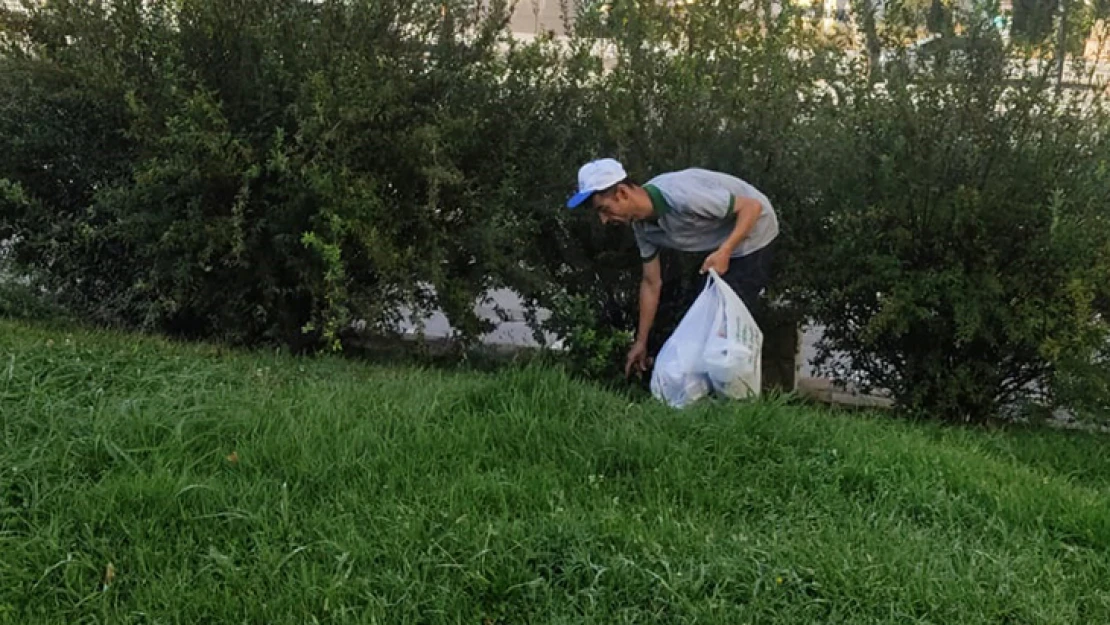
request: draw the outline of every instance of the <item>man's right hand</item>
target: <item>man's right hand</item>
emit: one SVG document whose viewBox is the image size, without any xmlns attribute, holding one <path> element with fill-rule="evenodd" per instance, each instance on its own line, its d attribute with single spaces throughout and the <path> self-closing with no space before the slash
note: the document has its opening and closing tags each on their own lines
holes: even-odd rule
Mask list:
<svg viewBox="0 0 1110 625">
<path fill-rule="evenodd" d="M 640 313 L 635 342 L 629 352 L 626 362 L 626 379 L 635 368 L 638 373 L 643 373 L 650 367 L 651 363 L 648 357 L 647 341 L 658 306 L 662 282 L 660 259 L 656 256 L 644 263 L 639 293 Z"/>
<path fill-rule="evenodd" d="M 647 345 L 639 341 L 633 344 L 628 354 L 626 361 L 626 378 L 630 376 L 633 370 L 641 374 L 647 371 L 650 365 L 648 354 Z"/>
</svg>

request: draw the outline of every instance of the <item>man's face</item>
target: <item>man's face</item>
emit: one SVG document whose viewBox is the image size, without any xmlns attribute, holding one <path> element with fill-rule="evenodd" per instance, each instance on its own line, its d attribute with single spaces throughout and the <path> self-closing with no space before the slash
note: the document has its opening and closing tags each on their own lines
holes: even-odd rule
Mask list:
<svg viewBox="0 0 1110 625">
<path fill-rule="evenodd" d="M 592 198 L 593 206 L 597 211 L 601 222 L 606 225 L 611 223 L 626 224 L 632 220 L 633 214 L 633 209 L 631 201 L 631 196 L 626 186 L 622 184 L 604 193 L 595 194 Z"/>
</svg>

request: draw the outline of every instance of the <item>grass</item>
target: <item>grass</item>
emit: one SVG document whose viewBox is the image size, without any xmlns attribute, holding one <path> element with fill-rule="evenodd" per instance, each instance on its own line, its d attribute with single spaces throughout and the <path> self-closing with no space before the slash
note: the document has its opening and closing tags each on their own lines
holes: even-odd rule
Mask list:
<svg viewBox="0 0 1110 625">
<path fill-rule="evenodd" d="M 709 404 L 678 413 L 651 402 L 631 403 L 539 367 L 481 374 L 362 365 L 331 358 L 307 360 L 267 354 L 228 353 L 211 346 L 182 346 L 155 339 L 0 322 L 0 623 L 37 623 L 1101 623 L 1110 622 L 1110 467 L 1105 436 L 1026 430 L 984 432 L 842 415 L 779 403 Z"/>
</svg>

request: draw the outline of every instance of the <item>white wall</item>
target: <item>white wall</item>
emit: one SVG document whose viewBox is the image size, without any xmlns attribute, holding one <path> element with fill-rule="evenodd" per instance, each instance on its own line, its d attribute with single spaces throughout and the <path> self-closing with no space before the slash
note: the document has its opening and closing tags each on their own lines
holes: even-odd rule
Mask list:
<svg viewBox="0 0 1110 625">
<path fill-rule="evenodd" d="M 553 31 L 557 36 L 566 34 L 564 26 L 563 9 L 559 0 L 518 0 L 517 5 L 510 24 L 511 29 L 514 33 L 529 34 L 535 34 L 546 31 Z M 568 11 L 572 12 L 576 0 L 566 0 Z"/>
</svg>

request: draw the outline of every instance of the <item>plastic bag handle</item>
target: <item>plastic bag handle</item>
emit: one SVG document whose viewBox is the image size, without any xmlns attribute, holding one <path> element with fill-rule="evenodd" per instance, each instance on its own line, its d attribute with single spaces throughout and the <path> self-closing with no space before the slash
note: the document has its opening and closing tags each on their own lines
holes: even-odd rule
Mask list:
<svg viewBox="0 0 1110 625">
<path fill-rule="evenodd" d="M 715 269 L 711 268 L 708 270 L 709 276 L 707 279 L 707 289 L 709 284 L 719 285 L 725 281 L 723 279 Z"/>
</svg>

